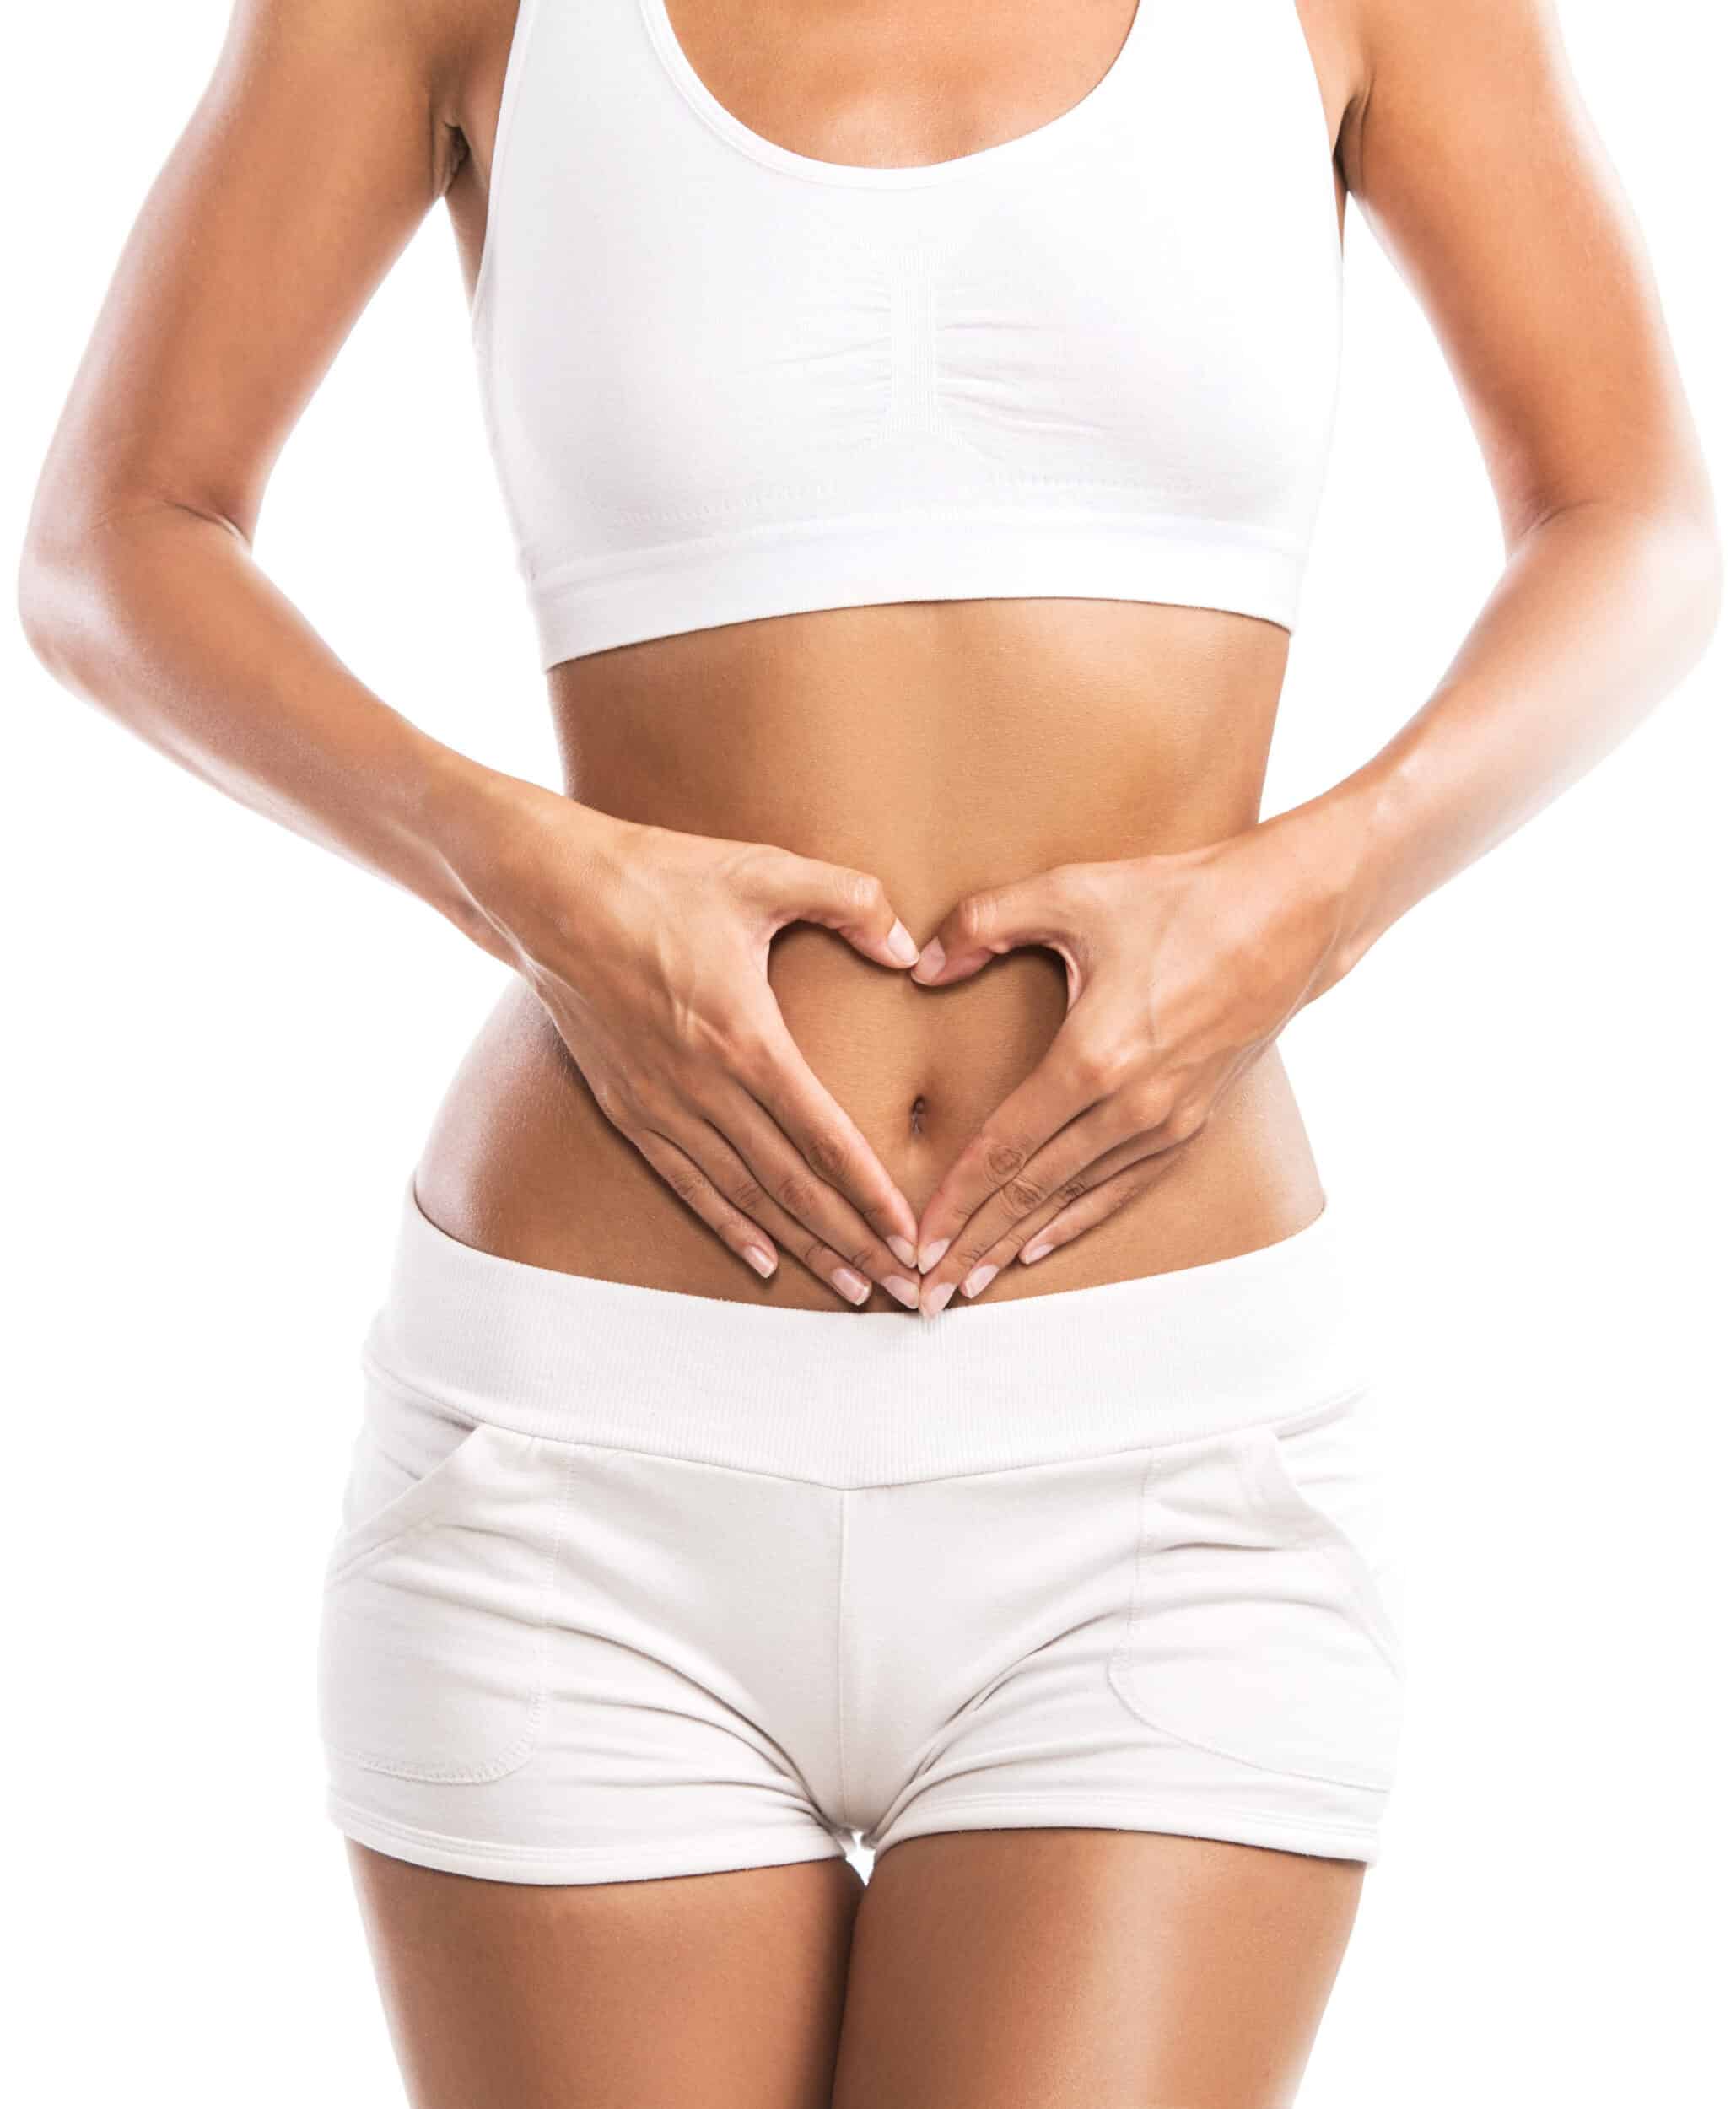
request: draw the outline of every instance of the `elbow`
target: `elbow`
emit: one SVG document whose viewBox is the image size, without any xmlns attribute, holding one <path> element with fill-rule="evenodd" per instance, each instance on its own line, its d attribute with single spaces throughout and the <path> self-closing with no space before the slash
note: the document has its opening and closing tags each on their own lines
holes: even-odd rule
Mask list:
<svg viewBox="0 0 1736 2109">
<path fill-rule="evenodd" d="M 195 567 L 213 532 L 245 544 L 245 535 L 221 513 L 155 494 L 108 485 L 87 489 L 46 477 L 39 490 L 23 542 L 15 590 L 19 623 L 35 657 L 62 685 L 85 695 L 109 684 L 115 669 L 132 663 L 160 632 L 167 605 L 181 593 L 197 591 Z"/>
<path fill-rule="evenodd" d="M 154 526 L 149 510 L 76 492 L 66 495 L 46 483 L 39 491 L 25 533 L 16 577 L 15 601 L 19 626 L 34 655 L 58 683 L 90 699 L 118 650 L 123 656 L 133 640 L 147 603 L 139 589 L 148 575 L 149 539 L 137 531 Z"/>
<path fill-rule="evenodd" d="M 51 567 L 45 548 L 34 528 L 23 546 L 16 580 L 16 612 L 24 638 L 34 655 L 51 673 L 56 672 L 57 621 L 55 607 L 57 598 Z"/>
<path fill-rule="evenodd" d="M 1648 514 L 1641 522 L 1633 545 L 1631 574 L 1638 634 L 1652 639 L 1658 695 L 1670 693 L 1696 669 L 1707 652 L 1717 628 L 1723 602 L 1725 570 L 1721 541 L 1709 508 L 1696 504 Z"/>
<path fill-rule="evenodd" d="M 1696 479 L 1686 491 L 1669 497 L 1600 501 L 1562 509 L 1561 519 L 1581 521 L 1613 558 L 1613 570 L 1604 574 L 1619 580 L 1640 631 L 1650 638 L 1671 686 L 1699 661 L 1711 643 L 1721 616 L 1725 587 L 1725 561 L 1715 509 L 1704 480 Z"/>
<path fill-rule="evenodd" d="M 1712 642 L 1723 612 L 1726 580 L 1725 556 L 1715 514 L 1709 499 L 1684 510 L 1666 527 L 1662 569 L 1669 580 L 1668 591 L 1674 605 L 1675 628 L 1686 668 L 1697 662 Z"/>
<path fill-rule="evenodd" d="M 84 631 L 100 569 L 100 526 L 62 511 L 40 494 L 21 550 L 15 587 L 17 615 L 24 636 L 35 656 L 57 682 L 76 687 L 80 634 Z"/>
<path fill-rule="evenodd" d="M 1698 448 L 1688 450 L 1656 493 L 1653 504 L 1647 510 L 1650 573 L 1677 642 L 1683 671 L 1698 661 L 1711 642 L 1721 617 L 1727 571 L 1712 477 Z"/>
<path fill-rule="evenodd" d="M 1703 574 L 1701 590 L 1701 613 L 1707 643 L 1717 628 L 1724 605 L 1727 571 L 1722 542 L 1715 520 L 1708 521 L 1703 538 L 1702 564 Z"/>
</svg>

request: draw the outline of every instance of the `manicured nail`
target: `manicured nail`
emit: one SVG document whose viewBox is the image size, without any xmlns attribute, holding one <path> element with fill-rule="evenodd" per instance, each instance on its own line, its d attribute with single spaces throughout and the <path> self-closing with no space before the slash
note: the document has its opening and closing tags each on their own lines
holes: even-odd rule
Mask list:
<svg viewBox="0 0 1736 2109">
<path fill-rule="evenodd" d="M 984 1263 L 975 1268 L 962 1281 L 962 1292 L 967 1298 L 973 1298 L 987 1286 L 999 1270 L 998 1263 Z"/>
<path fill-rule="evenodd" d="M 914 1268 L 918 1266 L 918 1258 L 914 1245 L 908 1239 L 901 1236 L 890 1236 L 887 1241 L 889 1248 L 905 1265 Z"/>
<path fill-rule="evenodd" d="M 1054 1249 L 1051 1243 L 1035 1242 L 1022 1249 L 1019 1255 L 1022 1262 L 1027 1265 L 1034 1264 L 1047 1255 Z"/>
<path fill-rule="evenodd" d="M 841 1267 L 833 1271 L 830 1278 L 834 1287 L 851 1303 L 859 1305 L 865 1300 L 870 1293 L 870 1283 L 849 1268 Z"/>
<path fill-rule="evenodd" d="M 744 1255 L 747 1261 L 763 1277 L 768 1278 L 774 1272 L 776 1263 L 774 1255 L 762 1248 L 751 1247 L 746 1249 Z"/>
<path fill-rule="evenodd" d="M 953 1294 L 956 1284 L 948 1284 L 923 1292 L 920 1305 L 921 1314 L 927 1318 L 935 1317 L 945 1308 Z"/>
<path fill-rule="evenodd" d="M 908 968 L 913 966 L 918 959 L 919 952 L 914 940 L 902 921 L 895 920 L 887 939 L 887 948 L 900 965 Z"/>
<path fill-rule="evenodd" d="M 917 1284 L 902 1276 L 887 1276 L 881 1284 L 893 1297 L 909 1309 L 914 1310 L 919 1308 L 919 1293 Z"/>
<path fill-rule="evenodd" d="M 944 947 L 937 939 L 930 941 L 922 950 L 912 971 L 919 976 L 931 976 L 940 972 L 944 965 L 946 956 Z"/>
<path fill-rule="evenodd" d="M 932 1271 L 944 1256 L 950 1246 L 951 1239 L 946 1238 L 931 1242 L 922 1249 L 918 1261 L 919 1270 L 925 1274 Z"/>
</svg>

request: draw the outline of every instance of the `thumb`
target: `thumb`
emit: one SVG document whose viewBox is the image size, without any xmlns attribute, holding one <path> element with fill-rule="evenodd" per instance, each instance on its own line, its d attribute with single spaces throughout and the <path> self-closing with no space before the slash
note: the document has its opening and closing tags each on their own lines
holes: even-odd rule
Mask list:
<svg viewBox="0 0 1736 2109">
<path fill-rule="evenodd" d="M 780 876 L 782 897 L 787 901 L 786 920 L 809 921 L 833 930 L 861 953 L 878 963 L 908 970 L 918 957 L 915 941 L 894 913 L 881 882 L 871 874 L 816 860 L 791 855 Z"/>
<path fill-rule="evenodd" d="M 1073 974 L 1061 873 L 1051 871 L 1014 883 L 967 895 L 954 905 L 925 946 L 912 971 L 913 979 L 929 986 L 946 985 L 976 973 L 993 957 L 1019 947 L 1049 945 L 1068 958 L 1070 981 Z"/>
</svg>

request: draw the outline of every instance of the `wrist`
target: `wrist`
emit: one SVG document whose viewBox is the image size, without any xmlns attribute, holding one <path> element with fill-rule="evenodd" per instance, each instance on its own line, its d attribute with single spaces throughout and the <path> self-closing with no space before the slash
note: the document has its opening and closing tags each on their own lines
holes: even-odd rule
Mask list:
<svg viewBox="0 0 1736 2109">
<path fill-rule="evenodd" d="M 1356 965 L 1400 913 L 1393 884 L 1399 829 L 1394 793 L 1383 772 L 1370 768 L 1352 776 L 1318 797 L 1265 823 L 1281 833 L 1290 848 L 1298 886 L 1318 906 L 1326 938 L 1318 993 L 1336 983 Z"/>
<path fill-rule="evenodd" d="M 435 905 L 485 950 L 510 966 L 522 968 L 527 951 L 566 920 L 592 855 L 630 826 L 543 786 L 487 767 L 443 748 L 430 763 L 423 817 L 424 837 L 441 878 Z"/>
</svg>

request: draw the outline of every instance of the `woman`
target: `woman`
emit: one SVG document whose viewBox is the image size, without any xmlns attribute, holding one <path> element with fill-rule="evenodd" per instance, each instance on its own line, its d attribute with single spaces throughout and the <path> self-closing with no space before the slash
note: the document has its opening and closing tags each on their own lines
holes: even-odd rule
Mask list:
<svg viewBox="0 0 1736 2109">
<path fill-rule="evenodd" d="M 568 0 L 242 0 L 218 74 L 135 231 L 45 470 L 23 574 L 25 623 L 56 673 L 226 791 L 417 893 L 518 975 L 456 1080 L 407 1195 L 396 1268 L 369 1346 L 367 1416 L 326 1586 L 322 1703 L 332 1778 L 410 2092 L 422 2109 L 488 2103 L 1275 2105 L 1291 2099 L 1375 1850 L 1398 1722 L 1397 1639 L 1376 1544 L 1362 1365 L 1317 1173 L 1273 1044 L 1395 920 L 1589 768 L 1691 663 L 1713 620 L 1719 565 L 1704 473 L 1641 250 L 1579 109 L 1542 0 L 1213 0 L 1211 6 Z M 436 196 L 448 198 L 471 286 L 483 395 L 566 764 L 563 795 L 488 770 L 426 737 L 348 673 L 253 564 L 248 544 L 272 458 L 372 288 Z M 1464 386 L 1507 528 L 1506 570 L 1437 690 L 1367 766 L 1298 809 L 1260 820 L 1261 780 L 1334 408 L 1343 198 L 1354 191 L 1417 286 Z"/>
</svg>

